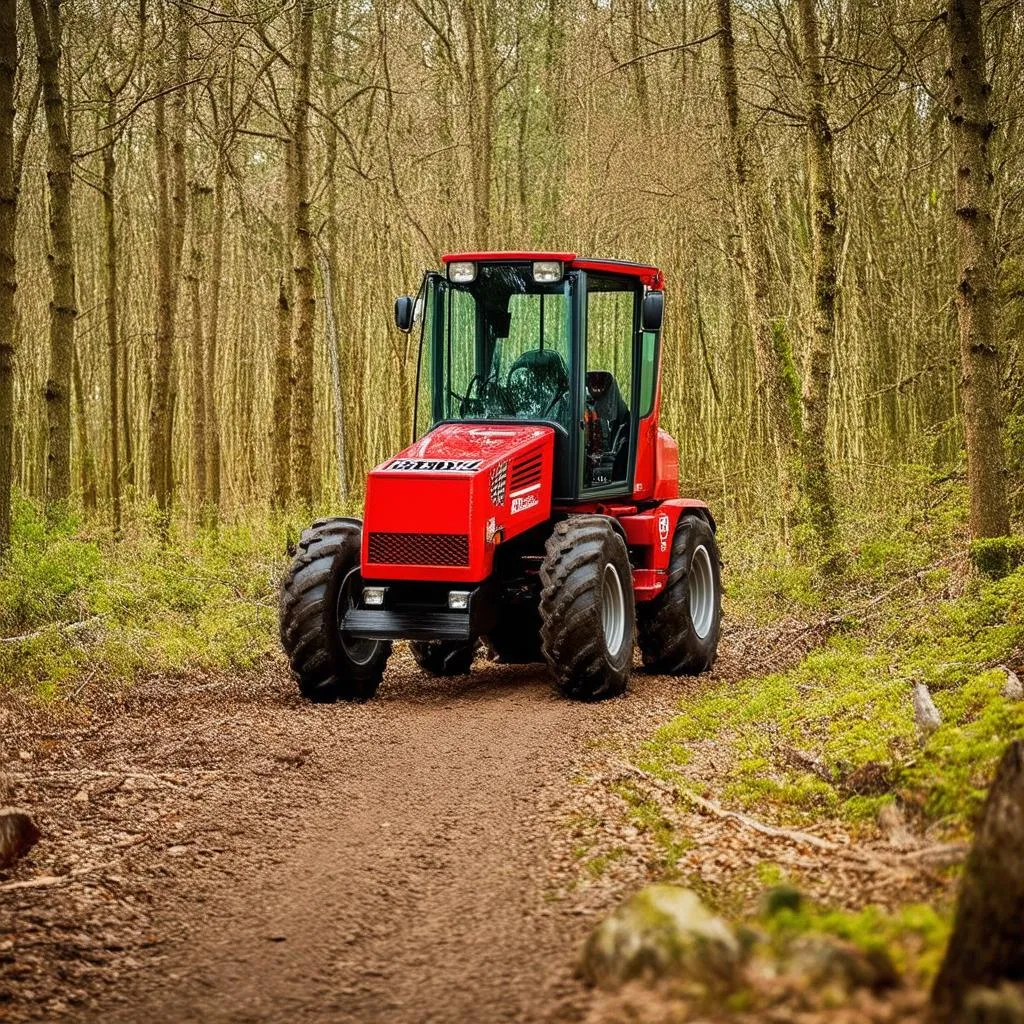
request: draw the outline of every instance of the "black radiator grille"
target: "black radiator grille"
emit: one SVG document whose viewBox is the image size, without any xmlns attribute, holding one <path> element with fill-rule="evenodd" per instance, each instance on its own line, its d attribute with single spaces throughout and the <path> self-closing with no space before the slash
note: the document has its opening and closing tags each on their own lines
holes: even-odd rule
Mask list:
<svg viewBox="0 0 1024 1024">
<path fill-rule="evenodd" d="M 463 534 L 398 533 L 370 532 L 368 546 L 368 559 L 369 563 L 444 566 L 469 566 L 469 537 Z"/>
</svg>

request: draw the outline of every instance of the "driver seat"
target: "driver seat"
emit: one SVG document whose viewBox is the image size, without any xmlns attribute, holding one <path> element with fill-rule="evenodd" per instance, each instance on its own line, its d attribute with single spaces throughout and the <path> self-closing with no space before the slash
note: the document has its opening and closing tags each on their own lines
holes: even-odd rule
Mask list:
<svg viewBox="0 0 1024 1024">
<path fill-rule="evenodd" d="M 569 378 L 565 362 L 557 351 L 550 349 L 537 349 L 525 352 L 517 358 L 509 370 L 507 380 L 507 390 L 517 414 L 521 418 L 554 419 L 563 423 L 567 418 L 567 403 Z"/>
</svg>

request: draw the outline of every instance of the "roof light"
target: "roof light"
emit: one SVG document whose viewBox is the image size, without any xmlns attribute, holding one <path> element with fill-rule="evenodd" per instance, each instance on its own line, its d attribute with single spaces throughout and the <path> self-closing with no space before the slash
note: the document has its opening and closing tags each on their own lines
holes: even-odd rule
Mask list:
<svg viewBox="0 0 1024 1024">
<path fill-rule="evenodd" d="M 561 280 L 563 275 L 563 266 L 561 261 L 551 260 L 537 261 L 533 263 L 533 278 L 536 283 L 555 283 Z"/>
<path fill-rule="evenodd" d="M 465 261 L 455 261 L 448 264 L 448 279 L 454 283 L 470 283 L 476 278 L 476 263 Z"/>
</svg>

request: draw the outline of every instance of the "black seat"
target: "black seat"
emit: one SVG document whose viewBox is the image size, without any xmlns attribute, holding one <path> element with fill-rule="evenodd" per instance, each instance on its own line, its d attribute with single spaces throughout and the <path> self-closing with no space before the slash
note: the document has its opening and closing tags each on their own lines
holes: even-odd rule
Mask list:
<svg viewBox="0 0 1024 1024">
<path fill-rule="evenodd" d="M 613 374 L 609 371 L 597 370 L 586 373 L 588 420 L 594 425 L 588 432 L 587 449 L 591 464 L 591 477 L 589 482 L 611 482 L 625 479 L 628 464 L 630 412 L 622 398 L 620 388 Z"/>
<path fill-rule="evenodd" d="M 515 360 L 508 373 L 507 390 L 518 416 L 523 418 L 554 419 L 564 423 L 569 381 L 568 373 L 563 357 L 556 351 L 551 349 L 526 351 Z"/>
</svg>

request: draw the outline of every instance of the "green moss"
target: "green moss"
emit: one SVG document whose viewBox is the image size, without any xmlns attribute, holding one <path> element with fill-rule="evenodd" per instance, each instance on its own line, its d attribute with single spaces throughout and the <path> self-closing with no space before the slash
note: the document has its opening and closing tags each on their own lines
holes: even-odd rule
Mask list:
<svg viewBox="0 0 1024 1024">
<path fill-rule="evenodd" d="M 973 562 L 981 572 L 994 579 L 1000 579 L 1024 564 L 1024 537 L 1003 537 L 978 540 L 972 542 L 970 550 Z"/>
<path fill-rule="evenodd" d="M 275 650 L 276 578 L 283 564 L 286 521 L 271 518 L 254 524 L 221 526 L 217 531 L 176 526 L 166 544 L 152 528 L 144 511 L 126 525 L 123 539 L 117 543 L 100 528 L 71 517 L 51 523 L 29 502 L 17 504 L 12 554 L 0 573 L 0 669 L 4 684 L 30 690 L 44 700 L 74 689 L 84 672 L 107 681 L 128 680 L 144 672 L 248 667 Z"/>
</svg>

